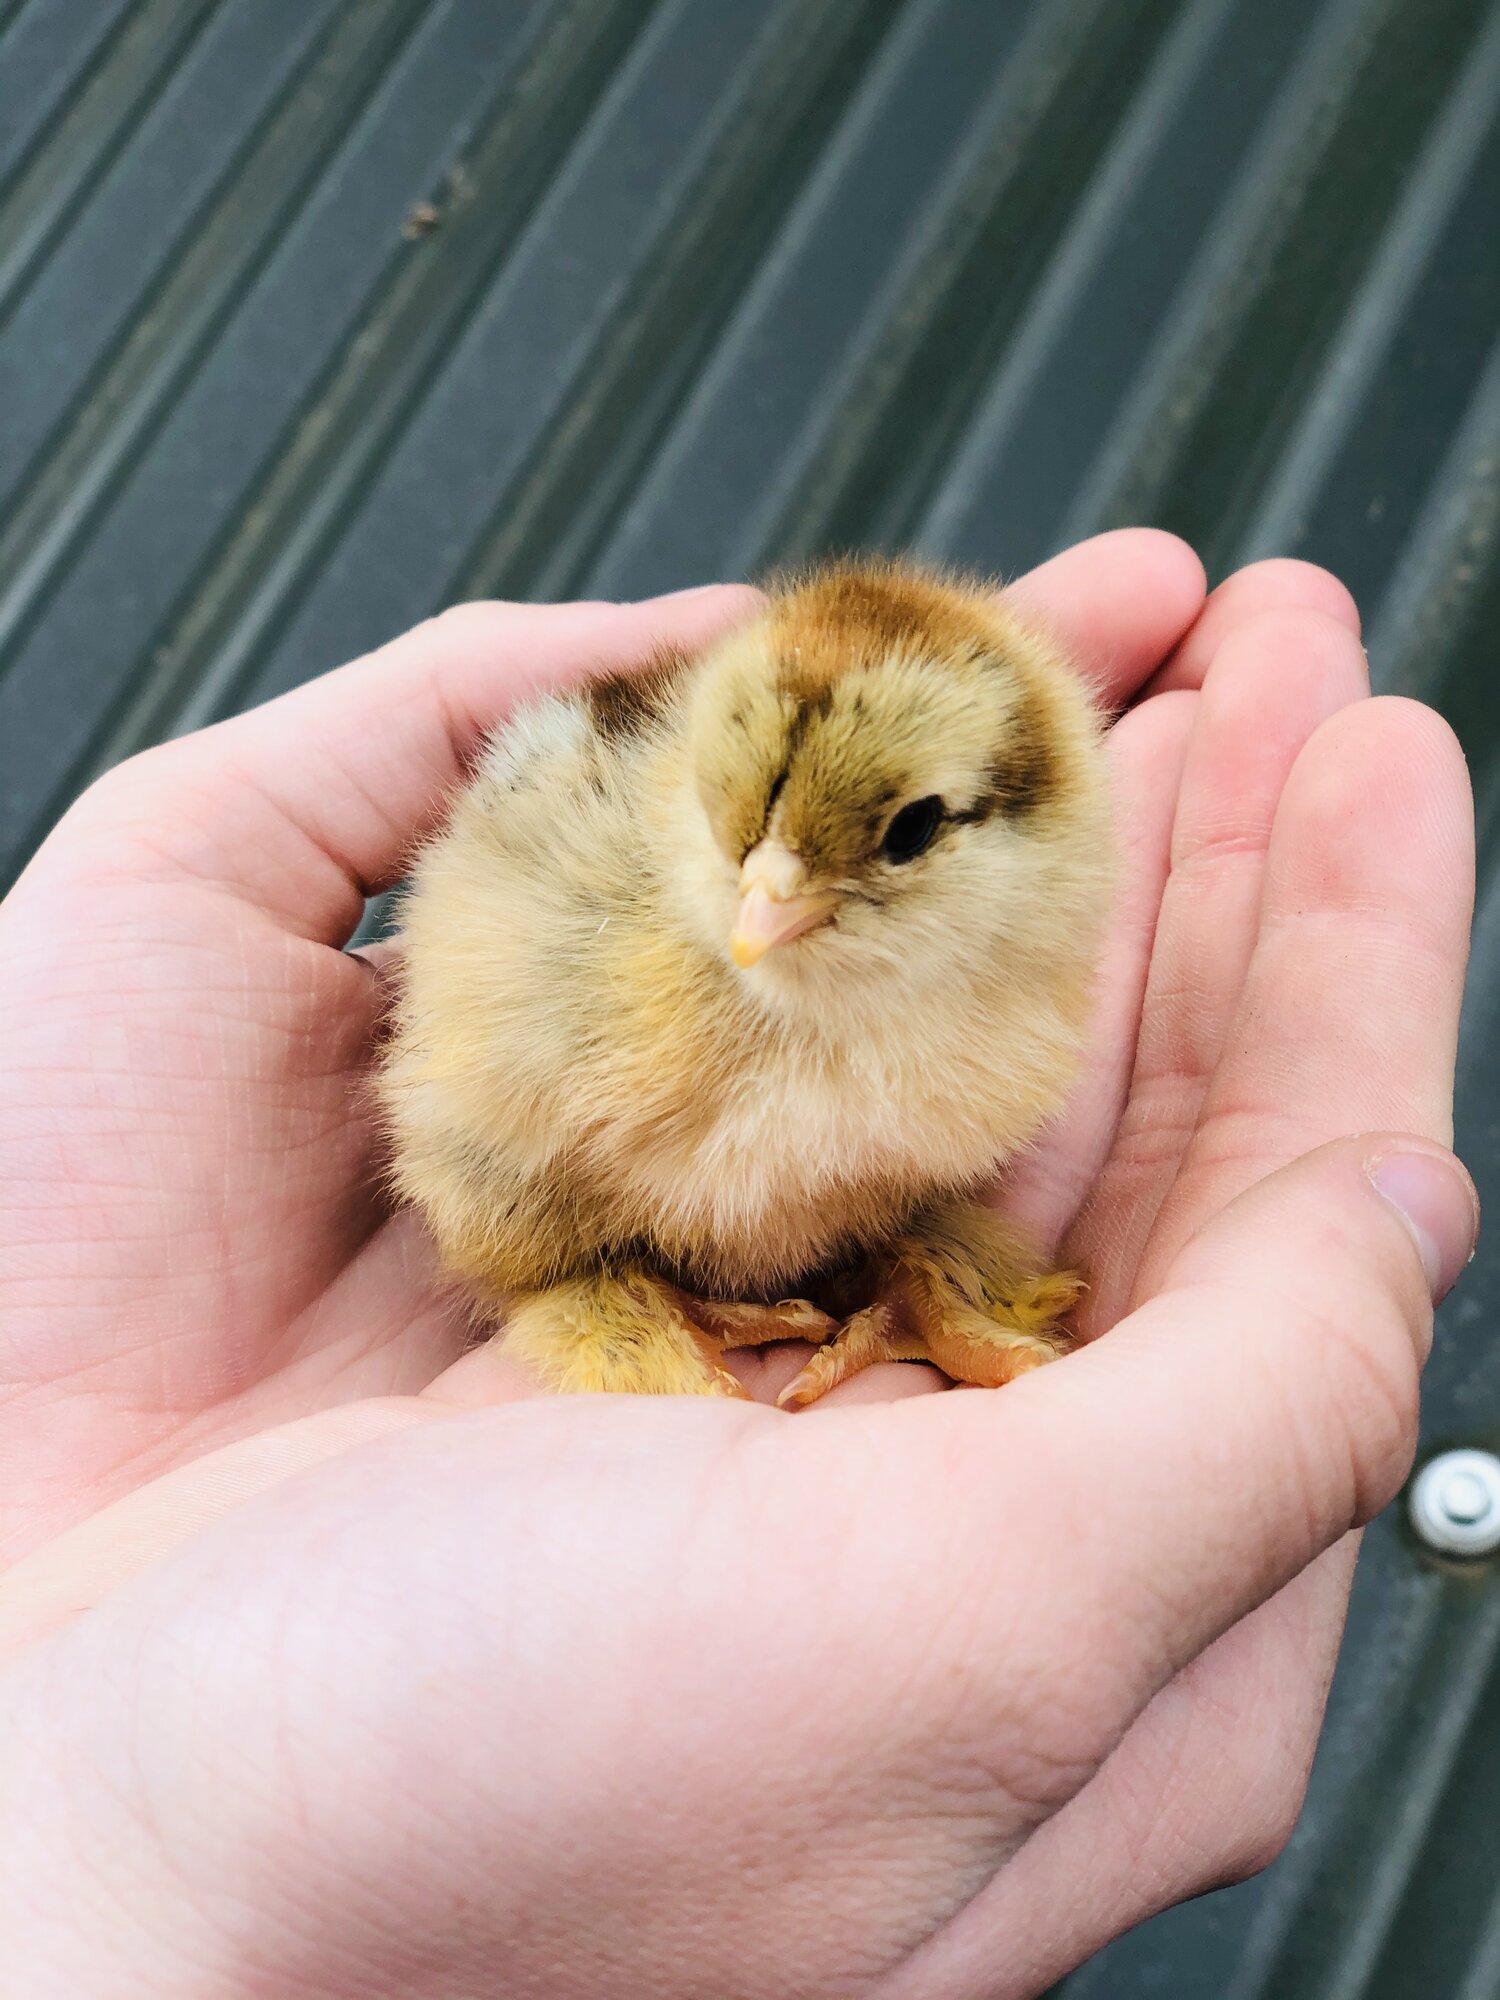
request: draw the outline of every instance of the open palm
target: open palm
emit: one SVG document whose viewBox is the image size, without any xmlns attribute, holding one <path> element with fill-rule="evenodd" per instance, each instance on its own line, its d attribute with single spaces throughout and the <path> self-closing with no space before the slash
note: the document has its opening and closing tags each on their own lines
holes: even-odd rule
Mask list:
<svg viewBox="0 0 1500 2000">
<path fill-rule="evenodd" d="M 1013 588 L 1121 713 L 1111 737 L 1126 866 L 1089 1064 L 1069 1113 L 999 1197 L 1091 1277 L 1084 1332 L 1120 1337 L 1002 1393 L 880 1411 L 944 1384 L 917 1367 L 874 1369 L 804 1418 L 743 1407 L 536 1402 L 500 1348 L 477 1348 L 415 1222 L 384 1204 L 363 1078 L 384 1000 L 379 972 L 337 948 L 434 819 L 481 738 L 526 689 L 709 637 L 754 602 L 731 587 L 635 606 L 463 607 L 279 703 L 121 766 L 74 807 L 0 911 L 0 1506 L 12 1571 L 0 1608 L 20 1676 L 75 1677 L 87 1713 L 89 1648 L 198 1626 L 206 1605 L 247 1622 L 292 1578 L 308 1616 L 375 1551 L 393 1600 L 365 1597 L 338 1627 L 348 1658 L 383 1660 L 352 1699 L 312 1678 L 289 1703 L 349 1800 L 338 1730 L 372 1726 L 452 1787 L 410 1694 L 434 1656 L 493 1677 L 483 1632 L 448 1622 L 475 1584 L 451 1544 L 477 1511 L 515 1602 L 531 1606 L 550 1702 L 599 1733 L 591 1775 L 640 1799 L 638 1685 L 613 1729 L 579 1658 L 649 1661 L 648 1737 L 676 1774 L 631 1838 L 676 1915 L 664 1946 L 638 1920 L 617 1940 L 593 1905 L 631 1892 L 599 1858 L 555 1935 L 593 1938 L 581 1970 L 504 1930 L 504 1897 L 417 1976 L 396 1965 L 379 1924 L 353 1991 L 446 1993 L 502 1962 L 517 1991 L 1027 1993 L 1146 1910 L 1266 1858 L 1295 1811 L 1340 1628 L 1356 1521 L 1386 1497 L 1410 1447 L 1411 1368 L 1339 1334 L 1303 1385 L 1308 1328 L 1328 1327 L 1338 1284 L 1374 1329 L 1427 1309 L 1407 1238 L 1366 1244 L 1354 1219 L 1278 1192 L 1277 1171 L 1345 1135 L 1385 1130 L 1446 1142 L 1472 872 L 1463 763 L 1442 724 L 1413 704 L 1371 701 L 1353 608 L 1337 583 L 1299 564 L 1259 564 L 1202 601 L 1201 569 L 1172 538 L 1133 530 L 1072 549 Z M 956 1650 L 968 1678 L 900 1729 L 873 1668 L 835 1700 L 852 1623 L 900 1690 L 943 1650 L 910 1642 L 981 1597 Z M 723 1892 L 694 1906 L 692 1811 L 765 1864 L 748 1914 Z M 443 1794 L 466 1856 L 508 1854 L 513 1804 Z M 368 1865 L 414 1936 L 436 1923 L 423 1870 L 387 1856 Z M 1151 1316 L 1186 1285 L 1201 1292 L 1210 1359 L 1180 1353 Z M 796 1372 L 795 1349 L 734 1357 L 762 1402 Z M 1195 1475 L 1217 1483 L 1188 1542 L 1163 1511 Z M 254 1730 L 242 1681 L 207 1698 L 228 1737 Z M 969 1513 L 998 1507 L 1033 1537 L 988 1534 L 978 1575 Z M 597 1583 L 586 1624 L 557 1576 L 584 1550 Z M 286 1751 L 282 1781 L 318 1821 L 319 1775 Z M 1292 1486 L 1287 1522 L 1244 1538 L 1244 1514 Z M 421 1642 L 392 1641 L 434 1565 L 449 1595 L 420 1601 Z M 1285 1326 L 1265 1327 L 1266 1297 L 1235 1299 L 1245 1269 L 1266 1275 Z M 1240 1413 L 1274 1397 L 1279 1457 Z M 247 1825 L 228 1812 L 218 1866 L 242 1865 Z M 736 1749 L 673 1740 L 672 1724 L 734 1732 Z M 784 1634 L 758 1679 L 745 1661 L 769 1626 Z M 396 1812 L 371 1775 L 360 1826 Z M 347 1851 L 341 1824 L 319 1825 L 326 1869 Z M 1048 1616 L 1021 1605 L 1044 1565 Z M 1072 1678 L 1043 1700 L 1049 1660 Z M 983 1490 L 1004 1459 L 1006 1497 Z"/>
</svg>

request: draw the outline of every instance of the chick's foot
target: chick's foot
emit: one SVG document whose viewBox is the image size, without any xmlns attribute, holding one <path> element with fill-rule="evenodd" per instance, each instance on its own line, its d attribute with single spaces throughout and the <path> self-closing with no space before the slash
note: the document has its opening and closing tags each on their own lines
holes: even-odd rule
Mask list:
<svg viewBox="0 0 1500 2000">
<path fill-rule="evenodd" d="M 882 1361 L 929 1360 L 933 1358 L 920 1334 L 909 1330 L 905 1313 L 898 1301 L 889 1295 L 850 1317 L 832 1341 L 818 1349 L 799 1373 L 776 1397 L 779 1408 L 804 1408 L 841 1383 Z"/>
<path fill-rule="evenodd" d="M 1060 1322 L 1082 1293 L 1082 1281 L 1072 1272 L 1037 1272 L 1007 1225 L 985 1208 L 955 1204 L 929 1219 L 927 1226 L 894 1246 L 871 1304 L 851 1316 L 833 1341 L 818 1350 L 777 1399 L 782 1408 L 802 1408 L 878 1361 L 929 1361 L 956 1382 L 996 1387 L 1069 1351 L 1073 1341 Z"/>
<path fill-rule="evenodd" d="M 648 1272 L 631 1270 L 580 1277 L 515 1302 L 504 1335 L 508 1350 L 532 1370 L 545 1388 L 555 1393 L 692 1394 L 746 1398 L 746 1388 L 720 1362 L 717 1344 L 690 1318 L 674 1289 Z"/>
</svg>

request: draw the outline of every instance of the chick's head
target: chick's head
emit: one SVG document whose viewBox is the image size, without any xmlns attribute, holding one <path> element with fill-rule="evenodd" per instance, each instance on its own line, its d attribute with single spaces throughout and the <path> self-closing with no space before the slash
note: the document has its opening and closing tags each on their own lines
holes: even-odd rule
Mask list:
<svg viewBox="0 0 1500 2000">
<path fill-rule="evenodd" d="M 1091 956 L 1107 873 L 1098 723 L 1082 682 L 1044 640 L 1020 627 L 988 588 L 897 565 L 850 564 L 820 571 L 774 595 L 764 616 L 715 646 L 694 679 L 689 731 L 690 788 L 705 837 L 699 841 L 689 883 L 700 928 L 768 998 L 789 1005 L 899 978 L 908 992 L 1040 952 Z"/>
</svg>

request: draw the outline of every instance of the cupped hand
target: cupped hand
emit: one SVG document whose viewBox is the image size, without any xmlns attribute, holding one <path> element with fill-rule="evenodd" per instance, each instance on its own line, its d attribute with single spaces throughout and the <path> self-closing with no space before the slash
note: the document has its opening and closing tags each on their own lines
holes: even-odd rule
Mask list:
<svg viewBox="0 0 1500 2000">
<path fill-rule="evenodd" d="M 472 1350 L 415 1225 L 383 1207 L 362 1077 L 383 1004 L 379 974 L 337 948 L 521 690 L 711 635 L 754 603 L 731 588 L 627 607 L 467 607 L 255 714 L 131 761 L 83 797 L 0 910 L 0 1460 L 11 1571 L 0 1591 L 8 1669 L 0 1910 L 28 1993 L 471 1995 L 1028 1995 L 1146 1911 L 1266 1860 L 1294 1814 L 1337 1641 L 1355 1529 L 1404 1476 L 1432 1307 L 1473 1240 L 1472 1192 L 1445 1150 L 1472 877 L 1463 760 L 1442 724 L 1414 704 L 1370 700 L 1352 607 L 1335 582 L 1298 564 L 1256 565 L 1202 601 L 1201 570 L 1171 538 L 1137 531 L 1085 543 L 1013 587 L 1123 713 L 1111 733 L 1126 867 L 1088 1072 L 1069 1115 L 1002 1198 L 1091 1274 L 1085 1351 L 1000 1391 L 926 1395 L 927 1370 L 877 1370 L 804 1417 L 725 1402 L 534 1399 L 497 1349 Z M 746 1360 L 770 1396 L 796 1356 Z"/>
</svg>

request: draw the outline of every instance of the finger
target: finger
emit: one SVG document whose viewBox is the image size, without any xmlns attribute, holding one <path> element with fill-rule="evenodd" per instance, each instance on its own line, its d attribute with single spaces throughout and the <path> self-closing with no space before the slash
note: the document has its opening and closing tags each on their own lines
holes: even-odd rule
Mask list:
<svg viewBox="0 0 1500 2000">
<path fill-rule="evenodd" d="M 1418 703 L 1385 697 L 1344 711 L 1323 725 L 1300 755 L 1278 809 L 1268 860 L 1259 935 L 1222 1060 L 1204 1099 L 1201 1120 L 1140 1267 L 1142 1293 L 1204 1218 L 1287 1158 L 1347 1131 L 1396 1126 L 1449 1142 L 1459 1014 L 1473 901 L 1473 822 L 1466 762 L 1446 723 Z"/>
<path fill-rule="evenodd" d="M 1328 716 L 1369 692 L 1364 654 L 1346 629 L 1320 612 L 1280 611 L 1263 613 L 1231 629 L 1203 686 L 1172 832 L 1170 874 L 1162 896 L 1128 1098 L 1107 1166 L 1101 1175 L 1075 1253 L 1092 1275 L 1092 1289 L 1081 1321 L 1085 1333 L 1101 1330 L 1123 1310 L 1145 1241 L 1186 1150 L 1234 1014 L 1257 933 L 1265 858 L 1282 789 L 1305 742 Z"/>
<path fill-rule="evenodd" d="M 1202 564 L 1191 548 L 1177 537 L 1154 529 L 1130 528 L 1099 535 L 1057 555 L 1008 587 L 1005 599 L 1024 617 L 1046 628 L 1066 654 L 1080 665 L 1106 705 L 1117 705 L 1132 696 L 1189 629 L 1204 603 L 1205 579 Z"/>
<path fill-rule="evenodd" d="M 1160 904 L 1168 874 L 1172 823 L 1196 708 L 1197 696 L 1181 691 L 1126 712 L 1109 732 L 1108 744 L 1114 792 L 1118 876 L 1098 979 L 1095 1014 L 1079 1083 L 1065 1112 L 1034 1154 L 1021 1161 L 1000 1191 L 999 1204 L 1043 1254 L 1051 1254 L 1102 1168 L 1124 1106 L 1136 1048 L 1142 1006 Z"/>
<path fill-rule="evenodd" d="M 457 606 L 365 658 L 225 723 L 131 758 L 92 789 L 54 835 L 54 854 L 83 838 L 94 855 L 102 831 L 130 861 L 213 881 L 266 910 L 285 928 L 341 945 L 353 931 L 367 897 L 397 880 L 416 841 L 429 831 L 485 736 L 525 697 L 573 682 L 600 668 L 630 666 L 666 646 L 693 651 L 754 612 L 761 599 L 745 586 L 711 586 L 637 604 L 538 605 L 479 603 Z"/>
<path fill-rule="evenodd" d="M 1253 564 L 1231 575 L 1210 594 L 1197 620 L 1144 690 L 1148 694 L 1201 686 L 1212 662 L 1228 635 L 1245 621 L 1270 610 L 1309 610 L 1333 619 L 1358 639 L 1362 628 L 1357 605 L 1348 589 L 1327 570 L 1300 560 L 1272 559 Z"/>
</svg>

